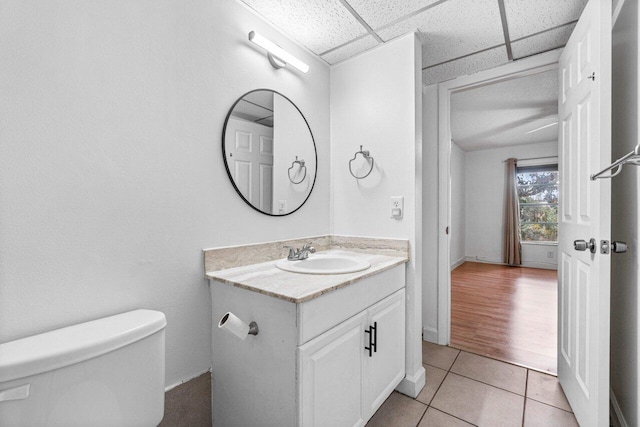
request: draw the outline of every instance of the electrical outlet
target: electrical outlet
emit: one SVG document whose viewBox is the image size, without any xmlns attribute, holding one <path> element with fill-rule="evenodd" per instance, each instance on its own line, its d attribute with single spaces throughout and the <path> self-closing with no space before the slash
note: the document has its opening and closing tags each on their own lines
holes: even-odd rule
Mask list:
<svg viewBox="0 0 640 427">
<path fill-rule="evenodd" d="M 391 207 L 390 205 L 391 213 L 391 218 L 398 219 L 402 219 L 404 207 L 403 206 L 403 196 L 392 196 L 391 199 Z"/>
<path fill-rule="evenodd" d="M 547 254 L 547 258 L 554 258 L 554 252 L 552 251 L 548 251 Z"/>
</svg>

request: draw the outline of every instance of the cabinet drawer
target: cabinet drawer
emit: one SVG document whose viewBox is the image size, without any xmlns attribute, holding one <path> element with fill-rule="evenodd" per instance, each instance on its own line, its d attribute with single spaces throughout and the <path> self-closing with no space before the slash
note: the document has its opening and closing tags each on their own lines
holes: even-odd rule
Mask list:
<svg viewBox="0 0 640 427">
<path fill-rule="evenodd" d="M 388 270 L 346 286 L 342 288 L 306 302 L 297 305 L 298 331 L 298 345 L 301 345 L 371 306 L 405 286 L 405 264 L 401 264 Z"/>
</svg>

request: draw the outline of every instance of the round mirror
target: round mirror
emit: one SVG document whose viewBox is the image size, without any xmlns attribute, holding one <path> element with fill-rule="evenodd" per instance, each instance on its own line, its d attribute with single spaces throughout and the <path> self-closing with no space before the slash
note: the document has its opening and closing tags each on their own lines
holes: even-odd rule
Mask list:
<svg viewBox="0 0 640 427">
<path fill-rule="evenodd" d="M 271 90 L 259 89 L 247 93 L 237 100 L 228 113 L 223 130 L 222 150 L 228 175 L 238 194 L 253 208 L 267 215 L 279 216 L 291 214 L 300 208 L 308 198 L 313 188 L 316 176 L 317 156 L 314 139 L 306 120 L 296 105 L 280 93 Z"/>
</svg>

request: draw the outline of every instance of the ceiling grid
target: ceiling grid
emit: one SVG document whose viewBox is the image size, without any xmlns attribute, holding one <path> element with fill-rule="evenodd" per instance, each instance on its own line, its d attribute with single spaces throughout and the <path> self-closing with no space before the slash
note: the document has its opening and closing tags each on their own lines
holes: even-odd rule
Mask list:
<svg viewBox="0 0 640 427">
<path fill-rule="evenodd" d="M 410 32 L 416 32 L 423 45 L 423 84 L 429 85 L 487 69 L 543 52 L 564 47 L 587 0 L 331 0 L 241 0 L 270 22 L 331 65 L 338 63 Z"/>
</svg>

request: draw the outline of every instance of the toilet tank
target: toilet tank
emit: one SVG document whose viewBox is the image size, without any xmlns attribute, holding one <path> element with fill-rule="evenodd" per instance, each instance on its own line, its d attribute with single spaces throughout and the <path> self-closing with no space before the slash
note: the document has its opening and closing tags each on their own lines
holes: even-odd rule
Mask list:
<svg viewBox="0 0 640 427">
<path fill-rule="evenodd" d="M 65 426 L 106 426 L 157 426 L 162 420 L 164 409 L 165 355 L 164 345 L 166 320 L 163 313 L 150 310 L 136 310 L 5 343 L 0 345 L 0 426 Z"/>
</svg>

